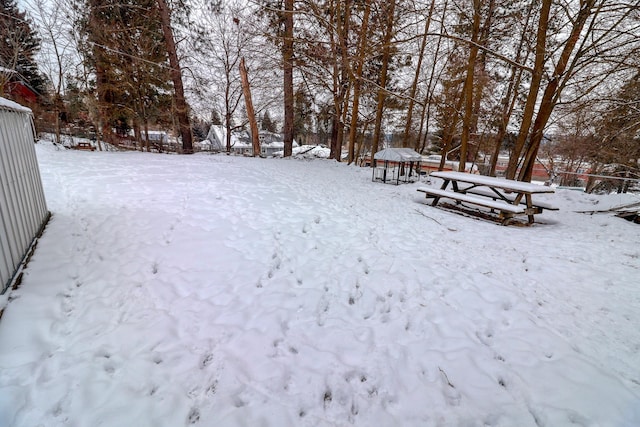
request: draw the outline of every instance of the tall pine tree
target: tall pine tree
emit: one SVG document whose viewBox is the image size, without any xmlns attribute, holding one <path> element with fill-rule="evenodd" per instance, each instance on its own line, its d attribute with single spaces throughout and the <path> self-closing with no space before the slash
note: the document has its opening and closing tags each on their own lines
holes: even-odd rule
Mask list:
<svg viewBox="0 0 640 427">
<path fill-rule="evenodd" d="M 87 15 L 81 24 L 82 29 L 86 36 L 91 51 L 87 56 L 90 68 L 94 69 L 95 74 L 101 125 L 105 140 L 109 141 L 112 137 L 111 129 L 120 127 L 124 124 L 131 125 L 135 131 L 138 140 L 147 140 L 143 135 L 148 135 L 149 124 L 169 121 L 170 100 L 167 94 L 170 84 L 168 58 L 164 43 L 164 37 L 161 26 L 160 12 L 155 0 L 102 1 L 88 0 L 86 4 Z M 141 15 L 140 10 L 146 11 Z"/>
<path fill-rule="evenodd" d="M 0 0 L 0 93 L 4 93 L 8 88 L 9 80 L 18 80 L 29 86 L 38 96 L 45 92 L 45 83 L 39 71 L 34 57 L 40 47 L 40 40 L 25 12 L 19 9 L 15 0 Z"/>
</svg>

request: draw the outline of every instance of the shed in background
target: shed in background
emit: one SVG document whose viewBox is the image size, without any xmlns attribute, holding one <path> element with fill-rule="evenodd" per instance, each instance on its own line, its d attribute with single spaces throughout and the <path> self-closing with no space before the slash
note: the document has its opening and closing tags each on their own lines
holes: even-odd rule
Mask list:
<svg viewBox="0 0 640 427">
<path fill-rule="evenodd" d="M 24 260 L 30 251 L 36 238 L 40 235 L 50 216 L 47 208 L 34 146 L 35 132 L 31 110 L 5 98 L 0 97 L 0 287 L 0 293 L 4 293 L 21 269 Z"/>
<path fill-rule="evenodd" d="M 397 185 L 401 182 L 405 183 L 418 181 L 420 176 L 422 156 L 414 150 L 407 148 L 388 148 L 374 153 L 374 163 L 372 179 L 374 181 L 389 182 Z"/>
</svg>

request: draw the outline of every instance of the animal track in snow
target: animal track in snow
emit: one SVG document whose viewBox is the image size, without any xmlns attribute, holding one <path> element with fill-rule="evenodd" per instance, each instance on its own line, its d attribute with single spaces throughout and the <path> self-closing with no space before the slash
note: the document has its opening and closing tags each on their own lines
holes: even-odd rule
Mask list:
<svg viewBox="0 0 640 427">
<path fill-rule="evenodd" d="M 244 400 L 238 395 L 237 395 L 232 398 L 233 404 L 236 408 L 240 408 L 245 406 L 249 403 L 248 402 Z"/>
<path fill-rule="evenodd" d="M 212 396 L 216 394 L 218 383 L 215 379 L 205 391 L 206 394 Z"/>
<path fill-rule="evenodd" d="M 317 311 L 317 322 L 318 326 L 324 326 L 326 315 L 329 310 L 329 302 L 324 295 L 319 302 L 318 304 Z"/>
<path fill-rule="evenodd" d="M 71 294 L 67 293 L 65 293 L 62 300 L 61 305 L 61 309 L 64 314 L 68 317 L 69 316 L 73 313 L 74 309 L 74 307 L 73 303 L 71 299 Z"/>
<path fill-rule="evenodd" d="M 107 373 L 112 375 L 113 374 L 116 372 L 116 368 L 114 364 L 112 362 L 108 362 L 104 364 L 104 371 Z"/>
<path fill-rule="evenodd" d="M 203 358 L 200 364 L 200 368 L 203 369 L 205 368 L 212 363 L 213 359 L 213 354 L 211 353 L 207 353 Z"/>
<path fill-rule="evenodd" d="M 196 424 L 200 419 L 200 413 L 198 408 L 192 408 L 189 413 L 187 419 L 188 423 L 191 424 Z"/>
<path fill-rule="evenodd" d="M 332 398 L 332 393 L 330 389 L 327 389 L 324 394 L 323 399 L 324 408 L 327 409 L 327 407 L 331 404 L 333 397 Z"/>
</svg>

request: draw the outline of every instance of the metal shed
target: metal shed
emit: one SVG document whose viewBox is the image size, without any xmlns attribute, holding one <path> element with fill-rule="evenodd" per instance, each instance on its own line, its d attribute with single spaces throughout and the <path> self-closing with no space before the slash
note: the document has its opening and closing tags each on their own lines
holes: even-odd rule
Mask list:
<svg viewBox="0 0 640 427">
<path fill-rule="evenodd" d="M 414 150 L 407 148 L 388 148 L 374 153 L 374 163 L 372 181 L 380 181 L 384 183 L 390 182 L 397 185 L 401 182 L 414 182 L 419 180 L 421 168 L 422 156 Z"/>
<path fill-rule="evenodd" d="M 22 267 L 23 261 L 29 254 L 35 240 L 41 233 L 50 216 L 47 208 L 34 146 L 35 134 L 31 110 L 12 101 L 0 97 L 0 293 L 4 293 Z"/>
</svg>

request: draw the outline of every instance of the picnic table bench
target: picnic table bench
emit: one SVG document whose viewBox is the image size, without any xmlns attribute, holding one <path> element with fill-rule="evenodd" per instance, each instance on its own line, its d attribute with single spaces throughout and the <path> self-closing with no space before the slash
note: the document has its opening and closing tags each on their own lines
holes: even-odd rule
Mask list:
<svg viewBox="0 0 640 427">
<path fill-rule="evenodd" d="M 80 142 L 71 148 L 78 150 L 84 150 L 91 151 L 95 151 L 95 147 L 91 144 L 87 142 Z"/>
<path fill-rule="evenodd" d="M 554 193 L 554 188 L 518 181 L 461 172 L 434 171 L 429 176 L 442 179 L 443 183 L 440 188 L 421 187 L 416 190 L 425 193 L 427 198 L 433 198 L 432 206 L 436 206 L 442 197 L 453 200 L 458 204 L 465 202 L 490 209 L 499 213 L 504 226 L 516 215 L 526 215 L 530 224 L 534 222 L 534 215 L 542 213 L 544 209 L 551 210 L 558 209 L 548 204 L 533 200 L 533 195 L 543 193 Z"/>
</svg>

